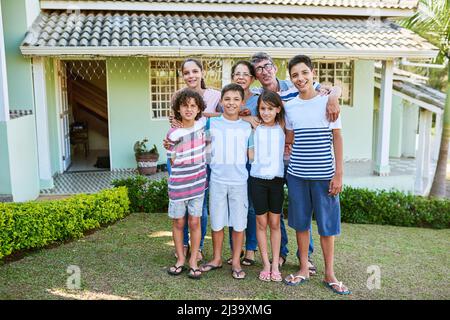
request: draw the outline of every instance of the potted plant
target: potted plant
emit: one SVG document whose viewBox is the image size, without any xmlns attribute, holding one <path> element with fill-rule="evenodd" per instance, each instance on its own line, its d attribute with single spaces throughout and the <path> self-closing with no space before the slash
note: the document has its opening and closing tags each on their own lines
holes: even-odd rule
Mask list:
<svg viewBox="0 0 450 320">
<path fill-rule="evenodd" d="M 136 141 L 134 145 L 134 150 L 137 164 L 138 172 L 143 175 L 148 175 L 156 173 L 157 169 L 157 163 L 159 158 L 159 154 L 156 145 L 153 145 L 153 148 L 149 151 L 146 145 L 148 141 L 147 137 L 141 141 Z"/>
</svg>

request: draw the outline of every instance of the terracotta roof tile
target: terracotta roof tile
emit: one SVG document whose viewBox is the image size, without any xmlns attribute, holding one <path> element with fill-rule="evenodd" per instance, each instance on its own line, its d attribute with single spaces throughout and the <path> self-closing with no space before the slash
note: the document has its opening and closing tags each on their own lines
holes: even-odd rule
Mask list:
<svg viewBox="0 0 450 320">
<path fill-rule="evenodd" d="M 69 15 L 65 12 L 57 11 L 53 12 L 42 12 L 25 37 L 22 45 L 35 47 L 50 46 L 55 47 L 100 46 L 104 47 L 129 46 L 191 46 L 212 47 L 216 46 L 229 47 L 279 47 L 318 48 L 360 50 L 381 48 L 385 49 L 412 50 L 432 50 L 436 49 L 423 39 L 410 31 L 402 28 L 387 20 L 381 20 L 377 24 L 363 18 L 285 17 L 260 17 L 256 16 L 195 14 L 189 15 L 167 14 L 137 14 L 106 12 L 85 13 Z"/>
</svg>

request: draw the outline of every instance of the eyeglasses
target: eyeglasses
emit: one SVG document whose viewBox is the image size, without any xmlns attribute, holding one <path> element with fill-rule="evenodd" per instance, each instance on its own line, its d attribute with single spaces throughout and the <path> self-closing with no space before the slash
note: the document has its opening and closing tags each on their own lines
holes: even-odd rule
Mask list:
<svg viewBox="0 0 450 320">
<path fill-rule="evenodd" d="M 255 70 L 257 74 L 262 73 L 263 69 L 267 71 L 271 71 L 273 69 L 274 65 L 272 63 L 268 63 L 262 66 L 256 67 Z"/>
<path fill-rule="evenodd" d="M 237 78 L 241 77 L 245 77 L 247 78 L 253 76 L 250 74 L 245 72 L 243 73 L 238 72 L 231 75 L 234 77 L 238 77 Z"/>
</svg>

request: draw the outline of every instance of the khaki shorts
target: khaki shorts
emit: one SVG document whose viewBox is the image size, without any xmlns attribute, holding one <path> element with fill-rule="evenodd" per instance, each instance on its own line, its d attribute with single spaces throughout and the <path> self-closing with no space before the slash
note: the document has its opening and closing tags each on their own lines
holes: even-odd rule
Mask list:
<svg viewBox="0 0 450 320">
<path fill-rule="evenodd" d="M 178 219 L 183 218 L 186 214 L 186 210 L 189 215 L 196 217 L 201 217 L 203 209 L 204 195 L 193 199 L 182 201 L 178 201 L 170 200 L 169 203 L 168 214 L 170 218 L 174 219 Z"/>
<path fill-rule="evenodd" d="M 247 226 L 248 204 L 248 191 L 247 184 L 239 185 L 228 185 L 221 183 L 211 181 L 209 186 L 210 202 L 210 213 L 211 229 L 214 231 L 221 231 L 225 226 L 233 227 L 233 231 L 241 232 L 245 230 Z"/>
</svg>

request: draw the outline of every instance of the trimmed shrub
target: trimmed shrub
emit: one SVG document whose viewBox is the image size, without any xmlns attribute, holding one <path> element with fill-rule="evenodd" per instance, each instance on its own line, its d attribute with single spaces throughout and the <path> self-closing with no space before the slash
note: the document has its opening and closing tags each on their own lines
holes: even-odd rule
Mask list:
<svg viewBox="0 0 450 320">
<path fill-rule="evenodd" d="M 388 225 L 409 227 L 450 228 L 450 199 L 433 199 L 412 195 L 408 195 L 398 191 L 374 191 L 349 187 L 345 187 L 340 195 L 341 211 L 341 221 L 347 223 Z M 167 212 L 168 202 L 167 178 L 159 181 L 151 181 L 143 176 L 136 176 L 128 179 L 114 180 L 113 186 L 127 186 L 132 212 L 145 212 L 152 213 Z M 288 201 L 287 189 L 285 191 L 284 212 L 287 213 Z"/>
<path fill-rule="evenodd" d="M 168 208 L 168 186 L 166 177 L 160 180 L 150 180 L 144 176 L 140 175 L 137 175 L 129 178 L 113 180 L 112 184 L 116 187 L 125 186 L 128 190 L 128 195 L 131 205 L 130 209 L 134 212 L 143 212 L 150 213 L 167 212 Z"/>
<path fill-rule="evenodd" d="M 358 189 L 349 187 L 345 187 L 340 196 L 343 222 L 376 224 L 411 227 L 424 227 L 441 229 L 444 228 L 450 228 L 450 199 L 445 199 L 429 198 L 407 194 L 397 191 L 372 191 L 365 189 Z"/>
<path fill-rule="evenodd" d="M 129 213 L 129 201 L 126 188 L 122 187 L 103 191 L 97 194 L 89 195 L 77 195 L 68 199 L 40 202 L 12 203 L 0 203 L 0 258 L 19 250 L 42 247 L 56 241 L 62 241 L 81 237 L 85 231 L 96 228 L 124 217 Z"/>
<path fill-rule="evenodd" d="M 409 194 L 405 194 L 399 191 L 386 191 L 380 190 L 374 191 L 366 189 L 354 188 L 346 186 L 340 195 L 341 213 L 341 221 L 347 223 L 388 225 L 410 227 L 424 227 L 440 229 L 445 228 L 450 228 L 450 199 L 446 199 L 428 198 Z M 287 189 L 285 193 L 284 211 L 287 212 L 288 202 Z"/>
</svg>

